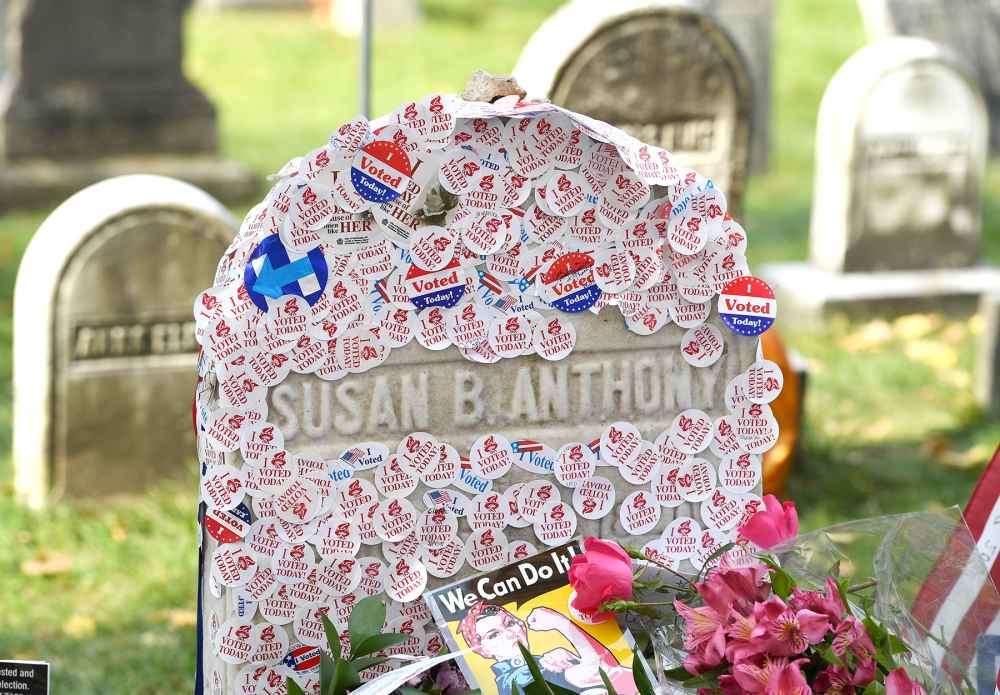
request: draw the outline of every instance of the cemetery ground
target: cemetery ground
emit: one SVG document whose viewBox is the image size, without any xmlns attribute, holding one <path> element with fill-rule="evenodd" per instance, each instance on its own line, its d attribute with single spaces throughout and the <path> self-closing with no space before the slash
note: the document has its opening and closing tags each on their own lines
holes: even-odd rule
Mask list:
<svg viewBox="0 0 1000 695">
<path fill-rule="evenodd" d="M 189 480 L 165 485 L 140 498 L 97 502 L 71 501 L 37 513 L 15 507 L 11 482 L 11 303 L 17 265 L 29 238 L 50 210 L 8 213 L 0 217 L 0 364 L 5 377 L 0 385 L 0 581 L 0 657 L 52 661 L 55 693 L 173 693 L 190 691 L 193 670 L 196 573 L 196 465 L 192 451 Z M 976 409 L 972 395 L 974 351 L 979 320 L 918 314 L 891 321 L 849 322 L 835 320 L 809 330 L 784 325 L 785 339 L 807 358 L 810 370 L 803 448 L 786 494 L 796 500 L 806 529 L 854 518 L 962 504 L 1000 437 L 1000 421 Z M 263 175 L 277 169 L 287 158 L 322 143 L 332 128 L 355 114 L 356 43 L 333 35 L 307 13 L 196 13 L 188 19 L 188 72 L 219 106 L 224 154 L 247 162 Z M 750 264 L 806 258 L 816 113 L 823 90 L 840 63 L 864 43 L 854 0 L 776 2 L 773 151 L 770 173 L 750 179 L 744 224 L 750 235 Z M 376 39 L 374 113 L 382 113 L 401 102 L 434 91 L 455 91 L 476 66 L 500 71 L 512 67 L 525 40 L 559 1 L 469 3 L 461 0 L 427 0 L 425 25 L 416 33 L 388 32 Z M 995 163 L 987 179 L 984 217 L 985 258 L 1000 264 L 1000 170 Z M 239 218 L 253 201 L 232 207 Z"/>
</svg>

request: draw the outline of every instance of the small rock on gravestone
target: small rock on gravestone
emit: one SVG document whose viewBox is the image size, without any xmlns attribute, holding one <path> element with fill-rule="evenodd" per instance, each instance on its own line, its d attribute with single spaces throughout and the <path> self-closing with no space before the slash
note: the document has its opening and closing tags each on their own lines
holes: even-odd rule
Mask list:
<svg viewBox="0 0 1000 695">
<path fill-rule="evenodd" d="M 873 41 L 894 36 L 908 36 L 925 38 L 948 47 L 965 63 L 975 77 L 984 96 L 990 116 L 992 153 L 1000 152 L 1000 4 L 993 0 L 858 0 L 867 36 Z"/>
<path fill-rule="evenodd" d="M 3 34 L 5 88 L 0 98 L 0 207 L 38 205 L 57 201 L 98 180 L 124 173 L 170 173 L 230 199 L 242 199 L 256 191 L 256 176 L 243 166 L 216 158 L 218 135 L 215 107 L 183 74 L 183 15 L 191 0 L 160 0 L 138 3 L 127 0 L 92 0 L 66 3 L 59 0 L 25 0 L 0 3 Z"/>
<path fill-rule="evenodd" d="M 37 231 L 23 257 L 16 282 L 14 316 L 14 460 L 17 495 L 35 507 L 51 496 L 75 497 L 134 491 L 162 478 L 181 474 L 192 463 L 191 374 L 197 349 L 190 312 L 193 297 L 214 275 L 216 262 L 235 232 L 236 222 L 222 205 L 205 193 L 183 182 L 154 176 L 130 176 L 105 181 L 81 191 L 58 207 Z"/>
<path fill-rule="evenodd" d="M 530 97 L 546 96 L 555 103 L 609 123 L 643 141 L 669 150 L 677 162 L 710 178 L 726 193 L 730 211 L 738 215 L 748 169 L 753 100 L 750 69 L 739 48 L 717 20 L 695 9 L 668 5 L 624 11 L 615 3 L 575 0 L 560 8 L 528 41 L 513 72 Z"/>
<path fill-rule="evenodd" d="M 979 265 L 983 176 L 987 144 L 987 121 L 982 96 L 964 66 L 944 47 L 923 39 L 896 37 L 869 45 L 850 58 L 834 76 L 823 98 L 818 119 L 814 197 L 810 235 L 812 264 L 782 264 L 764 268 L 762 273 L 777 293 L 786 317 L 835 310 L 859 317 L 931 310 L 972 312 L 980 292 L 1000 286 L 1000 276 L 994 269 Z"/>
</svg>

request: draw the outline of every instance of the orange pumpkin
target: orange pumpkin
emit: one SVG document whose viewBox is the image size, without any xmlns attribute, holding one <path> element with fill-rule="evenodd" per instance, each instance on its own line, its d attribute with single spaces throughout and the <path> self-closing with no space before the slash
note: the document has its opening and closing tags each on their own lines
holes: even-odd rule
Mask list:
<svg viewBox="0 0 1000 695">
<path fill-rule="evenodd" d="M 763 484 L 764 492 L 781 496 L 787 478 L 793 464 L 800 438 L 802 411 L 802 384 L 798 373 L 794 370 L 787 351 L 776 329 L 772 328 L 762 335 L 762 349 L 765 358 L 779 364 L 784 376 L 784 386 L 778 398 L 770 404 L 779 425 L 779 438 L 773 447 L 765 454 L 763 462 Z"/>
</svg>

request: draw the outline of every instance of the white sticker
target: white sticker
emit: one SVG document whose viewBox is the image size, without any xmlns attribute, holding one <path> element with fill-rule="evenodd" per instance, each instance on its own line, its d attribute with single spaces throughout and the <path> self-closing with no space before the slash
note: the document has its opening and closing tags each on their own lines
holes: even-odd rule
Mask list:
<svg viewBox="0 0 1000 695">
<path fill-rule="evenodd" d="M 639 454 L 642 438 L 638 429 L 630 423 L 620 421 L 611 424 L 601 437 L 600 450 L 601 459 L 606 463 L 619 467 L 627 465 Z"/>
<path fill-rule="evenodd" d="M 489 434 L 481 437 L 471 446 L 469 458 L 475 472 L 488 480 L 493 480 L 500 477 L 508 472 L 514 463 L 510 442 L 505 438 L 496 434 Z"/>
<path fill-rule="evenodd" d="M 418 478 L 422 476 L 439 461 L 439 442 L 431 435 L 425 432 L 414 432 L 403 438 L 397 448 L 397 456 L 400 467 L 405 471 Z"/>
<path fill-rule="evenodd" d="M 438 578 L 447 578 L 455 575 L 464 565 L 465 557 L 464 543 L 456 537 L 450 540 L 447 544 L 439 548 L 433 548 L 425 546 L 420 558 L 431 576 Z"/>
<path fill-rule="evenodd" d="M 716 470 L 709 461 L 695 457 L 690 463 L 682 467 L 677 478 L 677 485 L 685 501 L 692 502 L 700 502 L 708 498 L 716 486 Z"/>
<path fill-rule="evenodd" d="M 551 501 L 557 501 L 561 500 L 561 494 L 555 483 L 547 480 L 535 480 L 525 484 L 520 490 L 520 494 L 517 502 L 523 519 L 533 523 L 537 520 L 540 511 L 544 505 Z"/>
<path fill-rule="evenodd" d="M 572 442 L 562 446 L 556 456 L 554 471 L 555 476 L 559 483 L 568 488 L 575 488 L 593 476 L 597 465 L 596 457 L 587 445 L 579 442 Z"/>
<path fill-rule="evenodd" d="M 708 498 L 701 503 L 701 517 L 706 526 L 722 531 L 726 531 L 734 527 L 741 517 L 743 510 L 739 497 L 733 493 L 729 493 L 717 487 Z"/>
<path fill-rule="evenodd" d="M 710 442 L 710 450 L 720 459 L 737 455 L 742 449 L 742 443 L 736 435 L 736 418 L 731 415 L 727 415 L 716 420 L 714 424 L 712 438 Z"/>
<path fill-rule="evenodd" d="M 540 324 L 535 332 L 533 343 L 535 351 L 543 358 L 550 361 L 557 361 L 563 359 L 571 353 L 576 342 L 576 330 L 572 322 L 556 317 L 547 320 Z"/>
<path fill-rule="evenodd" d="M 677 479 L 682 467 L 662 465 L 651 483 L 651 490 L 655 500 L 662 506 L 668 508 L 675 508 L 681 505 L 684 501 L 677 484 Z"/>
<path fill-rule="evenodd" d="M 459 453 L 450 444 L 440 443 L 438 449 L 438 459 L 421 477 L 421 481 L 430 488 L 443 488 L 454 482 L 458 477 L 460 465 Z"/>
<path fill-rule="evenodd" d="M 360 584 L 362 573 L 361 563 L 355 558 L 346 558 L 342 559 L 325 560 L 318 565 L 317 578 L 317 584 L 333 597 L 339 597 L 353 592 Z"/>
<path fill-rule="evenodd" d="M 536 537 L 544 544 L 550 546 L 560 545 L 568 540 L 575 534 L 577 526 L 577 518 L 574 509 L 567 502 L 552 500 L 542 507 L 537 514 L 533 527 Z"/>
<path fill-rule="evenodd" d="M 674 446 L 683 453 L 696 454 L 701 452 L 708 448 L 713 430 L 713 423 L 711 418 L 701 410 L 695 409 L 687 409 L 678 414 L 673 421 L 670 430 L 670 439 Z"/>
<path fill-rule="evenodd" d="M 375 530 L 379 537 L 386 541 L 396 541 L 401 540 L 417 529 L 417 514 L 412 504 L 407 499 L 386 499 L 379 503 L 374 519 Z"/>
<path fill-rule="evenodd" d="M 576 487 L 573 492 L 572 505 L 579 515 L 585 519 L 592 520 L 600 519 L 606 516 L 613 508 L 616 496 L 614 484 L 607 478 L 600 476 L 593 476 Z"/>
<path fill-rule="evenodd" d="M 678 517 L 667 526 L 661 537 L 663 544 L 663 551 L 669 556 L 679 560 L 691 558 L 696 554 L 701 528 L 697 521 L 689 517 Z"/>
<path fill-rule="evenodd" d="M 481 571 L 486 571 L 498 568 L 507 562 L 508 552 L 508 542 L 505 534 L 501 531 L 489 528 L 484 528 L 472 532 L 465 544 L 465 556 L 470 566 Z"/>
<path fill-rule="evenodd" d="M 316 562 L 312 548 L 303 543 L 295 544 L 282 544 L 272 559 L 272 569 L 278 581 L 287 584 L 293 584 L 305 581 L 316 566 Z"/>
<path fill-rule="evenodd" d="M 768 404 L 777 398 L 783 387 L 783 374 L 781 368 L 775 363 L 769 360 L 759 360 L 750 366 L 744 374 L 748 401 L 759 404 Z"/>
<path fill-rule="evenodd" d="M 255 557 L 243 543 L 221 545 L 213 552 L 210 563 L 212 574 L 221 585 L 228 587 L 242 587 L 249 583 L 257 572 L 259 566 Z"/>
<path fill-rule="evenodd" d="M 652 444 L 643 440 L 640 445 L 638 453 L 626 463 L 619 467 L 620 474 L 626 481 L 635 485 L 644 485 L 650 482 L 657 475 L 661 464 L 661 460 L 658 449 Z"/>
<path fill-rule="evenodd" d="M 224 662 L 235 665 L 241 664 L 247 661 L 255 646 L 252 636 L 253 632 L 253 625 L 251 621 L 239 618 L 231 618 L 222 624 L 216 633 L 213 645 L 215 654 Z"/>
<path fill-rule="evenodd" d="M 456 539 L 459 525 L 457 516 L 450 510 L 445 507 L 441 506 L 428 509 L 419 517 L 416 534 L 421 544 L 429 548 L 441 548 L 446 546 Z"/>
<path fill-rule="evenodd" d="M 470 526 L 474 530 L 489 528 L 501 531 L 507 527 L 510 517 L 510 506 L 504 494 L 497 491 L 489 491 L 475 496 L 467 509 L 467 520 Z"/>
<path fill-rule="evenodd" d="M 724 342 L 721 334 L 714 326 L 703 324 L 687 331 L 681 339 L 681 353 L 687 363 L 695 367 L 708 367 L 718 361 L 724 351 Z"/>
<path fill-rule="evenodd" d="M 659 522 L 661 514 L 661 506 L 654 500 L 649 492 L 644 490 L 638 490 L 627 496 L 623 501 L 619 510 L 619 520 L 623 528 L 631 535 L 643 535 L 652 530 Z"/>
<path fill-rule="evenodd" d="M 323 501 L 318 488 L 307 479 L 302 477 L 297 477 L 284 484 L 274 496 L 277 513 L 282 520 L 292 524 L 303 524 L 315 518 L 320 512 Z"/>
<path fill-rule="evenodd" d="M 377 490 L 383 497 L 392 498 L 406 497 L 416 489 L 419 483 L 419 478 L 404 470 L 399 461 L 399 455 L 389 457 L 389 461 L 376 468 L 373 474 L 373 481 Z"/>
<path fill-rule="evenodd" d="M 739 493 L 750 492 L 760 484 L 761 478 L 761 461 L 758 456 L 744 452 L 721 460 L 718 473 L 719 484 L 729 491 Z"/>
</svg>

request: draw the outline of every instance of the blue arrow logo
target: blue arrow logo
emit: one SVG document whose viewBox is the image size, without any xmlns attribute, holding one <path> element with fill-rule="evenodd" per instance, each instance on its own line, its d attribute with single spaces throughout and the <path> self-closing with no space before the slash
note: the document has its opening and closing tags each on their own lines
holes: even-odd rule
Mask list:
<svg viewBox="0 0 1000 695">
<path fill-rule="evenodd" d="M 264 256 L 264 263 L 252 289 L 256 292 L 277 299 L 284 294 L 282 288 L 314 273 L 312 263 L 307 256 L 276 269 L 271 265 L 270 258 Z"/>
</svg>

